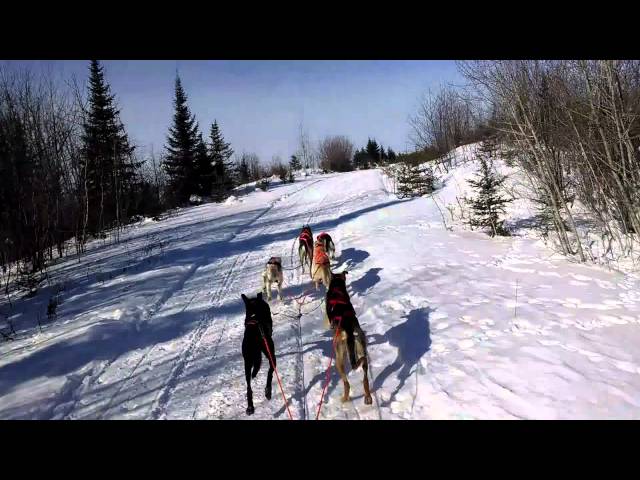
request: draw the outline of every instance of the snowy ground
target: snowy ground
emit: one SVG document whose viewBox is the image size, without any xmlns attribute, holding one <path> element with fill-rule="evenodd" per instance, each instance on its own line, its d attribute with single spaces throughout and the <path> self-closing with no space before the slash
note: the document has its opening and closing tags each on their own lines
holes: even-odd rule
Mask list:
<svg viewBox="0 0 640 480">
<path fill-rule="evenodd" d="M 348 283 L 361 324 L 368 337 L 374 404 L 363 405 L 361 372 L 351 372 L 352 402 L 341 404 L 342 385 L 334 368 L 320 419 L 540 418 L 640 418 L 640 282 L 633 276 L 569 262 L 529 237 L 492 239 L 481 233 L 446 229 L 433 199 L 397 200 L 389 191 L 389 184 L 378 169 L 334 175 L 313 175 L 288 185 L 276 185 L 267 192 L 256 191 L 221 205 L 210 204 L 186 209 L 167 221 L 144 223 L 127 234 L 129 241 L 105 247 L 98 241 L 81 261 L 65 260 L 54 269 L 53 278 L 65 278 L 66 286 L 57 319 L 39 333 L 32 328 L 36 311 L 46 310 L 47 292 L 17 302 L 15 321 L 24 328 L 18 341 L 0 343 L 0 418 L 109 419 L 288 419 L 275 378 L 272 401 L 264 400 L 266 361 L 254 384 L 255 415 L 246 417 L 245 383 L 240 349 L 243 333 L 244 308 L 239 294 L 255 294 L 260 288 L 260 274 L 269 256 L 282 256 L 288 269 L 293 245 L 301 226 L 308 221 L 316 234 L 327 230 L 337 244 L 337 257 L 332 270 L 349 269 Z M 313 292 L 307 275 L 294 269 L 285 271 L 285 302 L 272 301 L 278 367 L 294 418 L 314 418 L 331 352 L 331 335 L 323 328 L 321 300 L 324 290 Z M 455 197 L 451 181 L 439 193 L 443 202 Z M 308 291 L 299 321 L 295 298 Z"/>
</svg>

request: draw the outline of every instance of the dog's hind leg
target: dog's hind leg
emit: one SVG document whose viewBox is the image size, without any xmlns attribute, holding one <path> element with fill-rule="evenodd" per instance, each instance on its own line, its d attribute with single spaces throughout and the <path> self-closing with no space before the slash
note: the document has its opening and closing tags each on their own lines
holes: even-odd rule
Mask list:
<svg viewBox="0 0 640 480">
<path fill-rule="evenodd" d="M 343 339 L 339 337 L 336 347 L 336 368 L 343 382 L 344 392 L 343 396 L 341 400 L 343 402 L 349 401 L 350 397 L 350 385 L 347 378 L 344 368 L 345 358 L 345 344 Z M 344 334 L 342 332 L 338 334 L 340 337 Z"/>
<path fill-rule="evenodd" d="M 281 291 L 283 281 L 283 277 L 282 275 L 278 278 L 277 285 L 278 298 L 281 302 L 282 300 L 282 289 Z"/>
<path fill-rule="evenodd" d="M 299 246 L 298 252 L 299 254 L 299 260 L 302 267 L 302 273 L 304 273 L 304 269 L 306 261 L 306 254 L 305 256 L 306 251 L 301 243 Z"/>
<path fill-rule="evenodd" d="M 272 380 L 274 369 L 276 366 L 276 358 L 274 344 L 272 338 L 268 338 L 267 341 L 268 346 L 271 353 L 271 357 L 273 361 L 273 365 L 269 360 L 269 368 L 267 376 L 267 380 L 265 390 L 265 397 L 269 400 L 271 399 L 272 389 Z M 269 357 L 269 353 L 266 351 L 263 352 Z"/>
<path fill-rule="evenodd" d="M 368 357 L 366 345 L 366 336 L 360 327 L 355 327 L 355 333 L 357 333 L 358 339 L 356 343 L 356 352 L 359 358 L 357 366 L 362 365 L 363 371 L 364 404 L 371 405 L 372 401 L 368 377 Z"/>
<path fill-rule="evenodd" d="M 364 402 L 367 406 L 372 404 L 372 398 L 369 385 L 368 376 L 368 362 L 365 357 L 365 359 L 362 363 L 363 373 L 363 381 L 364 395 Z"/>
<path fill-rule="evenodd" d="M 245 375 L 247 386 L 247 404 L 246 415 L 252 415 L 255 411 L 252 399 L 251 379 L 251 375 L 252 363 L 245 357 Z"/>
<path fill-rule="evenodd" d="M 323 283 L 325 287 L 325 291 L 328 292 L 331 279 L 331 272 L 329 266 L 326 267 L 324 274 Z"/>
<path fill-rule="evenodd" d="M 266 295 L 270 300 L 270 284 L 268 287 L 268 276 L 267 272 L 263 272 L 262 274 L 263 288 L 263 295 Z"/>
</svg>

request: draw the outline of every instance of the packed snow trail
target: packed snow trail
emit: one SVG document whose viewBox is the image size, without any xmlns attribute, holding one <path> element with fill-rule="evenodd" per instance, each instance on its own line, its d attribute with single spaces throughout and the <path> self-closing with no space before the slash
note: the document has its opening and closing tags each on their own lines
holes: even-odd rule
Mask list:
<svg viewBox="0 0 640 480">
<path fill-rule="evenodd" d="M 342 174 L 313 176 L 289 185 L 278 185 L 266 192 L 255 191 L 235 202 L 189 208 L 164 221 L 147 223 L 129 232 L 125 245 L 94 245 L 80 261 L 65 260 L 52 270 L 53 275 L 64 275 L 68 283 L 56 322 L 36 337 L 0 345 L 0 418 L 288 419 L 275 379 L 271 401 L 264 399 L 267 359 L 253 383 L 255 414 L 246 417 L 246 388 L 241 352 L 244 312 L 240 294 L 255 295 L 261 288 L 261 273 L 269 256 L 282 256 L 285 268 L 284 302 L 271 300 L 277 365 L 294 418 L 314 418 L 332 350 L 332 332 L 326 330 L 322 321 L 324 286 L 316 293 L 307 273 L 287 269 L 298 264 L 297 251 L 290 252 L 302 225 L 308 221 L 315 235 L 327 230 L 337 245 L 333 271 L 348 270 L 347 284 L 368 344 L 373 405 L 363 405 L 362 371 L 349 372 L 352 402 L 341 403 L 342 383 L 333 367 L 320 419 L 539 418 L 640 418 L 640 292 L 638 278 L 571 262 L 552 253 L 534 240 L 516 237 L 491 239 L 482 233 L 444 229 L 440 211 L 431 198 L 399 200 L 388 193 L 383 175 L 377 169 Z M 23 317 L 43 301 L 25 300 Z M 161 249 L 146 255 L 149 242 L 163 245 Z M 306 298 L 299 320 L 297 297 Z"/>
</svg>

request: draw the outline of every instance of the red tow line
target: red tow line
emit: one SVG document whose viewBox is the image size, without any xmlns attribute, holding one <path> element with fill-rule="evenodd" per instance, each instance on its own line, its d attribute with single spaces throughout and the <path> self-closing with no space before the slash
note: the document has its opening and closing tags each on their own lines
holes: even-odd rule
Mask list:
<svg viewBox="0 0 640 480">
<path fill-rule="evenodd" d="M 334 337 L 333 344 L 333 349 L 329 365 L 326 372 L 325 382 L 318 407 L 316 416 L 315 420 L 318 420 L 323 400 L 329 381 L 330 375 L 330 371 L 336 349 L 337 339 L 338 335 L 340 331 L 340 325 L 342 318 L 341 316 L 338 321 L 338 324 L 336 328 L 336 333 Z"/>
<path fill-rule="evenodd" d="M 269 358 L 271 366 L 275 372 L 279 387 L 281 391 L 285 406 L 289 416 L 290 420 L 293 420 L 284 391 L 282 385 L 277 369 L 274 362 L 267 342 L 261 325 L 258 324 Z"/>
</svg>

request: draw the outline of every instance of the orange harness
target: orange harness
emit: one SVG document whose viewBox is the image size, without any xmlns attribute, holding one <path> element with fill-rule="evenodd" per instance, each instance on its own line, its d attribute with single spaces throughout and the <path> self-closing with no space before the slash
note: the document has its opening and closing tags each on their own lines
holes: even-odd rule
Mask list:
<svg viewBox="0 0 640 480">
<path fill-rule="evenodd" d="M 329 264 L 330 262 L 329 258 L 326 253 L 322 244 L 320 243 L 316 243 L 314 250 L 314 263 L 318 265 Z"/>
</svg>

